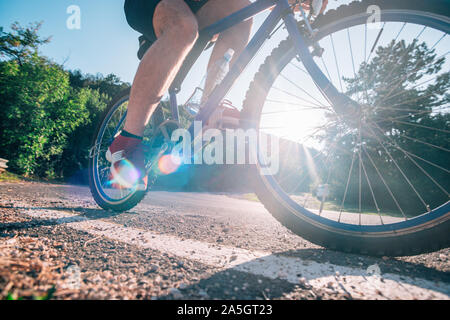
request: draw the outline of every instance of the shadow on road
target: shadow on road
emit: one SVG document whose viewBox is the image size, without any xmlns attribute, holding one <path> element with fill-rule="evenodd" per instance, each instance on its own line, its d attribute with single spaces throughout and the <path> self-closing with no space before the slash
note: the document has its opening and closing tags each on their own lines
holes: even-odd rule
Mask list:
<svg viewBox="0 0 450 320">
<path fill-rule="evenodd" d="M 208 288 L 207 295 L 210 299 L 223 298 L 253 299 L 257 297 L 273 299 L 282 297 L 286 293 L 296 289 L 293 278 L 305 277 L 308 281 L 315 279 L 314 268 L 320 267 L 320 277 L 336 277 L 336 270 L 332 268 L 328 270 L 319 266 L 328 265 L 340 266 L 351 272 L 345 276 L 366 276 L 360 272 L 375 264 L 379 267 L 382 275 L 387 279 L 394 278 L 399 281 L 418 278 L 434 282 L 439 282 L 447 284 L 440 287 L 436 285 L 429 289 L 449 295 L 450 273 L 427 267 L 419 263 L 414 263 L 403 261 L 397 258 L 384 259 L 373 257 L 344 253 L 323 249 L 306 248 L 304 249 L 279 252 L 238 265 L 226 270 L 218 272 L 183 289 L 184 292 L 194 292 L 192 298 L 202 298 L 202 294 L 195 296 L 199 288 Z M 0 206 L 0 209 L 39 210 L 54 210 L 75 213 L 79 214 L 69 217 L 54 219 L 33 219 L 23 222 L 0 223 L 0 237 L 10 237 L 9 232 L 33 228 L 46 227 L 75 223 L 88 219 L 93 220 L 109 218 L 123 214 L 134 214 L 129 212 L 123 213 L 80 207 L 27 207 L 23 208 Z M 273 267 L 276 271 L 280 261 L 290 261 L 283 270 L 284 276 L 276 277 L 268 276 L 266 271 Z M 293 260 L 304 266 L 300 269 L 293 265 L 288 266 Z M 160 299 L 173 298 L 170 296 L 161 296 Z M 249 289 L 248 293 L 243 287 Z M 255 270 L 260 272 L 255 275 Z"/>
<path fill-rule="evenodd" d="M 450 296 L 450 274 L 420 265 L 406 262 L 393 258 L 388 261 L 373 257 L 355 255 L 323 249 L 302 249 L 278 253 L 246 262 L 229 269 L 218 272 L 193 284 L 182 289 L 181 292 L 186 293 L 190 299 L 196 299 L 204 297 L 200 292 L 207 293 L 207 299 L 238 299 L 251 300 L 257 297 L 265 299 L 290 298 L 298 299 L 351 299 L 355 296 L 350 288 L 356 289 L 369 297 L 374 295 L 383 298 L 383 292 L 390 291 L 385 298 L 391 298 L 397 295 L 401 299 L 417 296 L 407 284 Z M 367 268 L 376 264 L 381 271 L 378 277 L 372 276 Z M 325 290 L 331 280 L 336 290 Z M 169 294 L 159 297 L 159 299 L 174 299 L 173 295 Z M 299 267 L 291 264 L 298 260 Z M 313 287 L 309 281 L 317 282 Z M 291 297 L 286 297 L 286 294 L 294 293 Z M 297 280 L 303 277 L 305 282 Z M 199 288 L 207 288 L 207 290 L 199 290 Z M 285 261 L 290 260 L 291 265 Z"/>
</svg>

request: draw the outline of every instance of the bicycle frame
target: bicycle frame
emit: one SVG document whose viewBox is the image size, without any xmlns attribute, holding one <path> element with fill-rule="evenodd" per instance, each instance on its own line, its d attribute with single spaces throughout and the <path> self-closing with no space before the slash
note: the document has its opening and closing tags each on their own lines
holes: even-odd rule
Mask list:
<svg viewBox="0 0 450 320">
<path fill-rule="evenodd" d="M 339 92 L 326 77 L 314 61 L 307 44 L 308 42 L 300 32 L 294 17 L 294 13 L 288 0 L 258 0 L 248 6 L 213 24 L 203 29 L 199 33 L 199 38 L 191 51 L 169 90 L 170 102 L 171 110 L 173 119 L 178 121 L 179 115 L 178 105 L 176 96 L 186 76 L 213 36 L 226 30 L 246 20 L 271 7 L 275 7 L 250 41 L 220 85 L 216 87 L 195 119 L 195 121 L 206 121 L 220 104 L 242 72 L 253 58 L 280 21 L 284 20 L 289 35 L 293 41 L 296 50 L 305 67 L 312 77 L 315 83 L 332 105 L 352 104 L 351 100 Z M 189 132 L 194 135 L 193 123 L 189 128 Z"/>
</svg>

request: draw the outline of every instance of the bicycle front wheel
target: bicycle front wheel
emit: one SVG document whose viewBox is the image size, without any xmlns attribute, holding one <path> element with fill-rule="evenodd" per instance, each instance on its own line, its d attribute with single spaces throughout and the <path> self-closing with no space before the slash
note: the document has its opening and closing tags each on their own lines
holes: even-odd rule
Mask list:
<svg viewBox="0 0 450 320">
<path fill-rule="evenodd" d="M 279 171 L 269 175 L 257 174 L 256 192 L 260 200 L 280 222 L 297 234 L 313 242 L 333 249 L 375 255 L 411 255 L 435 250 L 449 246 L 450 216 L 449 190 L 450 186 L 450 109 L 450 63 L 447 58 L 450 49 L 448 5 L 443 1 L 406 1 L 393 0 L 354 2 L 330 11 L 316 21 L 314 27 L 319 30 L 315 39 L 325 50 L 324 56 L 314 58 L 323 72 L 340 91 L 359 103 L 360 109 L 352 112 L 338 112 L 314 85 L 314 81 L 299 60 L 290 39 L 281 42 L 261 67 L 248 91 L 242 114 L 243 127 L 257 129 L 261 134 L 279 137 Z"/>
</svg>

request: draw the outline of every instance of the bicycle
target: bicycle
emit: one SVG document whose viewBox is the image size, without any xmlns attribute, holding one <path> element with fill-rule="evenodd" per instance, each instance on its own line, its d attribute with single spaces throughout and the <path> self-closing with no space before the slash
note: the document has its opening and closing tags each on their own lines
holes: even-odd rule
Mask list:
<svg viewBox="0 0 450 320">
<path fill-rule="evenodd" d="M 152 172 L 158 159 L 169 151 L 170 132 L 179 127 L 179 114 L 177 95 L 188 72 L 214 35 L 273 6 L 272 10 L 221 84 L 215 89 L 195 119 L 206 121 L 224 98 L 238 77 L 266 40 L 283 27 L 287 30 L 288 38 L 281 41 L 263 63 L 249 87 L 241 113 L 241 127 L 280 136 L 285 147 L 278 174 L 262 175 L 259 160 L 250 173 L 255 178 L 254 188 L 259 200 L 278 221 L 298 235 L 316 244 L 336 250 L 379 256 L 413 255 L 448 247 L 450 241 L 449 162 L 448 64 L 445 58 L 448 53 L 450 22 L 447 3 L 443 1 L 362 0 L 343 5 L 314 19 L 302 10 L 298 20 L 287 0 L 257 0 L 247 7 L 200 31 L 199 38 L 169 90 L 171 116 L 168 120 L 163 116 L 162 107 L 158 108 L 146 132 L 149 154 L 148 171 Z M 90 156 L 90 186 L 94 199 L 103 208 L 121 212 L 134 207 L 146 194 L 131 189 L 117 190 L 108 185 L 108 165 L 103 157 L 106 149 L 124 124 L 129 91 L 109 105 L 95 135 Z M 378 11 L 378 28 L 372 28 L 373 10 Z M 338 63 L 347 59 L 345 66 Z M 352 41 L 356 35 L 360 41 Z"/>
</svg>

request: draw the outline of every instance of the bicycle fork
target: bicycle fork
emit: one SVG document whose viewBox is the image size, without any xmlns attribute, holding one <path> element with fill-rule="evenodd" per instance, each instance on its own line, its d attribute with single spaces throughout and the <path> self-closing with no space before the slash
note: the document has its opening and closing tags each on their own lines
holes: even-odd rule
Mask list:
<svg viewBox="0 0 450 320">
<path fill-rule="evenodd" d="M 313 56 L 310 52 L 307 42 L 299 29 L 293 13 L 292 11 L 283 17 L 287 30 L 293 42 L 297 54 L 308 72 L 311 76 L 316 85 L 321 91 L 331 105 L 338 114 L 353 114 L 360 111 L 361 107 L 359 104 L 344 94 L 339 92 L 317 65 L 313 59 Z M 308 31 L 312 38 L 315 36 L 314 32 L 304 11 L 300 5 L 300 12 L 301 12 Z M 288 0 L 281 0 L 279 5 L 283 5 L 288 10 L 289 6 Z M 313 47 L 315 51 L 321 51 L 320 46 L 316 43 Z"/>
</svg>

